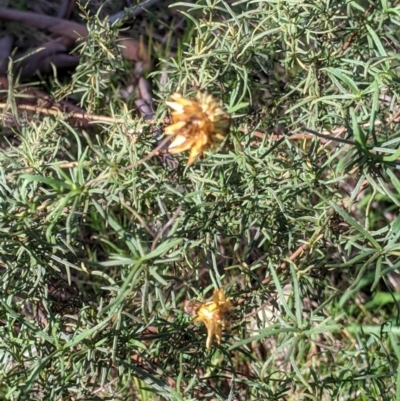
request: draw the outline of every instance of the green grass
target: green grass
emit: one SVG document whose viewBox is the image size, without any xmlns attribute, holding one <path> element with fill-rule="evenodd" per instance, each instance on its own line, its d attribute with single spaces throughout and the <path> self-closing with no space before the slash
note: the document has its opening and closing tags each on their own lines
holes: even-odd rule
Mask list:
<svg viewBox="0 0 400 401">
<path fill-rule="evenodd" d="M 214 1 L 179 3 L 161 25 L 156 21 L 164 15 L 158 8 L 139 19 L 147 35 L 165 32 L 165 44 L 152 37 L 148 48 L 155 64 L 150 73 L 155 104 L 155 119 L 146 122 L 135 113 L 132 99 L 124 100 L 117 93 L 133 69 L 118 56 L 117 26 L 109 27 L 96 13 L 87 14 L 90 38 L 78 48 L 82 61 L 71 77 L 46 77 L 45 85 L 58 99 L 70 96 L 89 112 L 112 118 L 78 127 L 65 116 L 26 113 L 15 106 L 20 86 L 33 84 L 9 75 L 13 88 L 6 93 L 10 108 L 2 108 L 0 159 L 0 397 L 11 400 L 59 399 L 90 400 L 400 400 L 399 349 L 399 288 L 394 275 L 400 264 L 400 200 L 398 104 L 399 93 L 399 5 L 386 2 L 273 1 Z M 127 171 L 118 170 L 146 157 L 158 142 L 153 129 L 165 127 L 168 112 L 165 102 L 176 91 L 190 97 L 203 89 L 221 101 L 232 116 L 231 132 L 224 142 L 190 167 L 186 167 L 187 155 L 155 156 Z M 206 330 L 182 311 L 185 299 L 209 299 L 214 289 L 223 286 L 235 305 L 231 326 L 220 346 L 205 350 Z M 178 22 L 185 23 L 178 36 L 172 32 Z M 110 172 L 105 179 L 91 181 Z M 94 27 L 105 30 L 100 36 Z"/>
</svg>

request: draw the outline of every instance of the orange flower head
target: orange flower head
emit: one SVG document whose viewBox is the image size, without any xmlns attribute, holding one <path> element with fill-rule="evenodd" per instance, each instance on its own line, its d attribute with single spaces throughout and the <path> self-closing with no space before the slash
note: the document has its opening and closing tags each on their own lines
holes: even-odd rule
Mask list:
<svg viewBox="0 0 400 401">
<path fill-rule="evenodd" d="M 190 153 L 187 165 L 189 166 L 201 155 L 215 144 L 219 140 L 223 140 L 225 135 L 229 132 L 230 120 L 229 115 L 221 108 L 216 100 L 210 95 L 199 92 L 194 100 L 188 99 L 177 93 L 173 94 L 170 101 L 165 103 L 170 107 L 173 124 L 165 128 L 165 134 L 175 136 L 168 149 L 171 154 L 179 153 L 190 149 Z"/>
<path fill-rule="evenodd" d="M 185 312 L 195 317 L 194 321 L 200 321 L 204 323 L 207 329 L 206 349 L 210 349 L 214 338 L 215 337 L 219 345 L 221 343 L 222 335 L 222 328 L 227 328 L 229 325 L 228 319 L 233 309 L 230 299 L 225 296 L 224 289 L 214 290 L 213 300 L 205 303 L 197 301 L 186 301 L 184 306 Z"/>
</svg>

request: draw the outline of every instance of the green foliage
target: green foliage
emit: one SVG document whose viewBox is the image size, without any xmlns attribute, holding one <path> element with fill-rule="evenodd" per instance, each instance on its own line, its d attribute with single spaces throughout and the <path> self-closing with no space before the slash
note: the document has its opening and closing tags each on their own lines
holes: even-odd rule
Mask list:
<svg viewBox="0 0 400 401">
<path fill-rule="evenodd" d="M 54 79 L 54 94 L 79 94 L 84 109 L 111 117 L 108 123 L 94 123 L 81 129 L 60 115 L 29 118 L 13 108 L 14 128 L 2 127 L 0 153 L 0 361 L 0 392 L 4 399 L 137 400 L 385 400 L 400 399 L 399 301 L 391 282 L 400 265 L 399 101 L 399 42 L 400 4 L 386 2 L 310 0 L 304 1 L 201 1 L 177 4 L 187 28 L 181 38 L 168 39 L 173 57 L 153 39 L 157 69 L 151 74 L 157 106 L 155 122 L 145 122 L 130 111 L 133 106 L 118 98 L 112 70 L 127 76 L 133 69 L 119 58 L 116 27 L 102 21 L 98 15 L 88 16 L 89 39 L 78 48 L 83 58 L 70 83 L 63 85 Z M 164 101 L 175 91 L 190 97 L 202 89 L 221 100 L 233 117 L 230 137 L 192 166 L 185 167 L 186 155 L 153 158 L 125 172 L 120 169 L 145 158 L 155 145 L 154 124 L 161 126 L 168 111 Z M 231 327 L 221 345 L 205 351 L 206 330 L 182 312 L 185 299 L 205 299 L 223 285 L 236 306 Z M 19 82 L 8 92 L 8 104 L 14 104 Z M 106 173 L 105 179 L 92 180 Z"/>
</svg>

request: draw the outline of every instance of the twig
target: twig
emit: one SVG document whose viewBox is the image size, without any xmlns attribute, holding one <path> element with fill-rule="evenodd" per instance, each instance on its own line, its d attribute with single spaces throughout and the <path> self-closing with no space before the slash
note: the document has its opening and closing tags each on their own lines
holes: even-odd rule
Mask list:
<svg viewBox="0 0 400 401">
<path fill-rule="evenodd" d="M 113 384 L 119 380 L 119 377 L 116 377 L 109 382 L 104 385 L 96 390 L 92 393 L 93 395 L 98 393 L 102 391 Z"/>
<path fill-rule="evenodd" d="M 33 105 L 21 104 L 17 105 L 17 109 L 26 111 L 30 111 L 47 115 L 67 117 L 67 118 L 92 121 L 95 122 L 122 123 L 126 123 L 126 119 L 110 117 L 98 115 L 86 114 L 88 113 L 75 112 L 64 114 L 60 109 L 52 107 L 53 108 L 46 108 Z M 0 109 L 6 109 L 9 105 L 6 103 L 0 103 Z"/>
<path fill-rule="evenodd" d="M 145 157 L 137 162 L 130 165 L 126 167 L 120 169 L 100 176 L 87 182 L 84 187 L 89 187 L 94 183 L 103 180 L 112 176 L 115 174 L 118 174 L 132 169 L 144 163 L 160 152 L 171 138 L 170 137 L 166 137 Z"/>
<path fill-rule="evenodd" d="M 79 165 L 80 163 L 79 161 L 76 161 L 72 162 L 62 162 L 58 164 L 42 164 L 41 167 L 51 167 L 55 166 L 58 168 L 64 169 L 69 168 L 73 168 Z M 14 179 L 13 177 L 22 173 L 25 174 L 29 174 L 35 171 L 35 168 L 31 167 L 26 167 L 28 168 L 17 169 L 14 171 L 5 176 L 7 181 Z M 88 166 L 90 162 L 84 162 L 83 165 Z"/>
<path fill-rule="evenodd" d="M 158 233 L 156 237 L 153 241 L 151 248 L 151 251 L 153 251 L 156 247 L 158 241 L 169 227 L 172 225 L 178 216 L 182 208 L 183 207 L 179 206 L 171 218 L 163 227 Z"/>
<path fill-rule="evenodd" d="M 119 12 L 116 14 L 112 15 L 109 19 L 110 23 L 113 23 L 119 19 L 123 19 L 125 17 L 133 17 L 137 16 L 142 13 L 145 9 L 150 7 L 154 5 L 159 2 L 161 1 L 159 0 L 147 0 L 137 5 L 133 11 L 128 10 Z"/>
<path fill-rule="evenodd" d="M 69 19 L 70 15 L 75 4 L 75 1 L 73 0 L 64 0 L 60 5 L 58 10 L 57 17 L 57 18 L 68 19 Z"/>
<path fill-rule="evenodd" d="M 291 256 L 290 254 L 289 260 L 292 261 L 293 261 L 299 257 L 309 246 L 309 244 L 305 243 L 304 242 Z M 263 285 L 265 285 L 269 283 L 272 279 L 272 275 L 267 276 L 262 282 Z M 279 267 L 277 270 L 277 272 L 281 271 L 286 268 L 286 264 L 284 261 Z"/>
<path fill-rule="evenodd" d="M 254 316 L 260 311 L 263 309 L 273 301 L 274 301 L 277 299 L 277 295 L 272 295 L 270 298 L 259 307 L 255 310 L 249 313 L 244 315 L 242 320 L 244 320 Z"/>
<path fill-rule="evenodd" d="M 397 122 L 396 119 L 397 121 L 400 116 L 400 110 L 399 110 L 386 122 L 389 124 L 391 124 L 393 122 Z"/>
<path fill-rule="evenodd" d="M 0 75 L 2 75 L 6 73 L 8 66 L 8 57 L 10 56 L 12 49 L 13 39 L 11 35 L 7 35 L 1 38 L 0 39 Z"/>
<path fill-rule="evenodd" d="M 349 48 L 360 29 L 361 28 L 363 27 L 359 26 L 357 29 L 352 32 L 344 44 L 342 48 L 339 52 L 338 55 L 341 56 L 343 55 L 345 51 Z M 365 11 L 363 16 L 366 18 L 370 12 L 373 8 L 373 7 L 372 3 Z"/>
<path fill-rule="evenodd" d="M 150 229 L 143 218 L 131 207 L 127 204 L 125 202 L 122 196 L 123 195 L 120 195 L 120 199 L 121 205 L 127 209 L 140 223 L 150 235 L 154 238 L 156 234 Z"/>
<path fill-rule="evenodd" d="M 333 137 L 332 135 L 328 135 L 309 129 L 305 127 L 303 127 L 304 130 L 316 136 L 326 139 L 330 141 L 338 142 L 354 146 L 356 142 L 337 137 Z"/>
</svg>

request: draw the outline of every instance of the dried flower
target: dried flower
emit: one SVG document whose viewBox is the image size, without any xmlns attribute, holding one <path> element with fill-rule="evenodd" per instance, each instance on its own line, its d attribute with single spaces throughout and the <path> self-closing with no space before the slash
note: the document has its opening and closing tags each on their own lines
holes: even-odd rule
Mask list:
<svg viewBox="0 0 400 401">
<path fill-rule="evenodd" d="M 210 349 L 214 338 L 215 337 L 219 345 L 222 337 L 222 328 L 225 328 L 229 326 L 228 320 L 229 316 L 233 309 L 230 299 L 225 296 L 224 289 L 222 289 L 214 290 L 213 299 L 212 301 L 206 303 L 197 301 L 186 301 L 184 306 L 185 312 L 195 317 L 194 321 L 200 321 L 204 323 L 207 329 L 206 349 Z"/>
<path fill-rule="evenodd" d="M 187 99 L 176 93 L 171 96 L 172 101 L 166 102 L 172 111 L 171 112 L 173 124 L 165 128 L 165 135 L 176 135 L 168 149 L 172 153 L 179 153 L 190 149 L 190 153 L 187 165 L 191 165 L 198 157 L 215 144 L 217 140 L 223 140 L 229 130 L 230 120 L 229 115 L 221 108 L 216 100 L 210 95 L 199 92 L 194 100 Z"/>
</svg>

